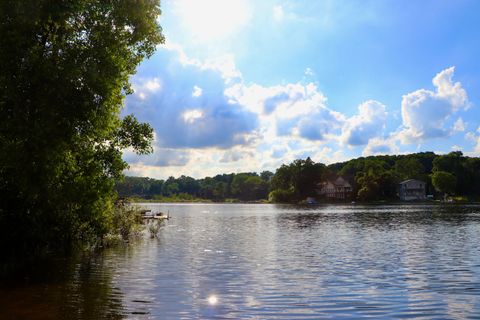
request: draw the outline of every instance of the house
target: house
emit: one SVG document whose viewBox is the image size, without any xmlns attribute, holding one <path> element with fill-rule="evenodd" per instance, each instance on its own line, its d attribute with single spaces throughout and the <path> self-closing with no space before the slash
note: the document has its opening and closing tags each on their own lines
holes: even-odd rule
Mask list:
<svg viewBox="0 0 480 320">
<path fill-rule="evenodd" d="M 319 188 L 317 192 L 319 195 L 327 199 L 338 200 L 342 200 L 351 198 L 353 189 L 350 183 L 342 177 L 338 177 L 334 180 L 329 180 L 322 182 L 318 184 Z"/>
<path fill-rule="evenodd" d="M 410 179 L 404 181 L 399 184 L 398 195 L 402 201 L 421 200 L 426 200 L 426 183 L 422 181 L 414 179 Z"/>
</svg>

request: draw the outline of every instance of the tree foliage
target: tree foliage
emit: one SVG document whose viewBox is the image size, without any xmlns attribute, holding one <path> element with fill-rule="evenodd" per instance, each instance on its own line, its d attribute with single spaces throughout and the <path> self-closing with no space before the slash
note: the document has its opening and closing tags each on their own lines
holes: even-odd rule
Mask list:
<svg viewBox="0 0 480 320">
<path fill-rule="evenodd" d="M 169 197 L 183 195 L 190 195 L 190 199 L 201 198 L 216 201 L 223 201 L 227 199 L 235 199 L 243 201 L 267 200 L 269 189 L 269 179 L 274 174 L 264 170 L 260 175 L 250 172 L 234 174 L 226 174 L 200 179 L 196 179 L 183 175 L 178 178 L 170 177 L 165 181 L 147 178 L 133 177 L 127 177 L 123 180 L 117 183 L 116 188 L 121 196 L 135 196 L 148 199 L 153 199 L 159 197 Z"/>
<path fill-rule="evenodd" d="M 293 200 L 299 201 L 307 197 L 316 195 L 317 185 L 322 179 L 323 176 L 326 172 L 326 168 L 324 164 L 314 162 L 309 158 L 303 160 L 299 159 L 294 161 L 288 165 L 283 165 L 277 169 L 271 181 L 272 185 L 272 190 L 276 192 L 271 195 L 274 196 L 278 195 L 278 196 L 285 200 L 288 195 Z M 284 190 L 281 192 L 277 191 Z"/>
<path fill-rule="evenodd" d="M 398 187 L 400 182 L 409 179 L 419 179 L 426 183 L 428 194 L 439 195 L 432 184 L 432 174 L 442 169 L 456 175 L 460 172 L 464 172 L 461 180 L 457 178 L 453 193 L 459 195 L 467 195 L 474 199 L 480 195 L 480 158 L 465 157 L 459 152 L 445 155 L 436 155 L 430 151 L 412 154 L 401 155 L 360 157 L 343 163 L 336 163 L 326 166 L 320 163 L 316 163 L 309 158 L 305 159 L 298 159 L 288 164 L 281 165 L 274 174 L 266 170 L 259 174 L 250 172 L 234 174 L 225 174 L 199 179 L 182 176 L 178 178 L 170 177 L 167 181 L 134 177 L 127 177 L 125 181 L 117 184 L 117 189 L 122 196 L 139 196 L 145 198 L 154 198 L 158 196 L 171 196 L 188 195 L 216 201 L 223 201 L 227 199 L 236 199 L 244 201 L 253 201 L 267 199 L 273 202 L 292 203 L 304 200 L 308 197 L 317 197 L 319 188 L 318 184 L 328 179 L 334 181 L 338 175 L 350 182 L 353 187 L 354 198 L 361 201 L 393 200 L 398 199 Z"/>
<path fill-rule="evenodd" d="M 233 180 L 231 186 L 232 195 L 237 198 L 241 200 L 247 200 L 265 199 L 268 194 L 268 184 L 262 178 L 257 175 L 247 174 L 236 174 Z"/>
<path fill-rule="evenodd" d="M 387 164 L 383 161 L 369 159 L 364 162 L 363 170 L 356 173 L 355 180 L 357 187 L 357 193 L 358 199 L 363 201 L 393 198 L 395 195 L 396 185 L 392 171 L 387 169 Z"/>
<path fill-rule="evenodd" d="M 446 194 L 452 195 L 455 191 L 455 187 L 457 180 L 455 176 L 451 173 L 443 171 L 437 171 L 432 174 L 432 181 L 433 185 L 437 190 Z"/>
<path fill-rule="evenodd" d="M 71 0 L 67 1 L 29 0 L 23 1 L 5 0 L 0 3 L 0 192 L 0 223 L 2 238 L 20 242 L 27 246 L 38 244 L 66 243 L 90 235 L 102 235 L 108 229 L 111 218 L 114 180 L 120 178 L 127 165 L 121 158 L 121 150 L 130 147 L 139 153 L 148 153 L 153 135 L 150 125 L 140 123 L 132 116 L 119 118 L 124 96 L 131 91 L 128 80 L 141 60 L 153 53 L 156 45 L 164 41 L 156 19 L 160 13 L 158 1 Z"/>
</svg>

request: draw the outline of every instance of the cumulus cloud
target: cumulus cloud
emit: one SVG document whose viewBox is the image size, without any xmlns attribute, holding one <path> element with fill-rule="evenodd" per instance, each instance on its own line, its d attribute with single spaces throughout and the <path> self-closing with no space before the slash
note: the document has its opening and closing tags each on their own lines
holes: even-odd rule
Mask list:
<svg viewBox="0 0 480 320">
<path fill-rule="evenodd" d="M 124 152 L 123 159 L 131 165 L 138 166 L 138 165 L 143 166 L 168 167 L 173 166 L 177 167 L 180 166 L 184 166 L 188 164 L 190 157 L 190 152 L 187 150 L 183 150 L 164 148 L 155 148 L 154 153 L 150 155 L 145 155 L 139 156 L 129 150 Z"/>
<path fill-rule="evenodd" d="M 282 91 L 272 96 L 265 99 L 263 103 L 264 107 L 264 112 L 265 114 L 269 114 L 273 112 L 277 107 L 280 104 L 291 100 L 291 97 L 287 93 Z"/>
<path fill-rule="evenodd" d="M 461 132 L 465 131 L 465 124 L 462 118 L 458 118 L 456 122 L 455 122 L 453 126 L 453 130 L 457 132 Z"/>
<path fill-rule="evenodd" d="M 299 157 L 311 157 L 316 161 L 327 163 L 345 160 L 355 155 L 355 148 L 349 148 L 348 156 L 342 146 L 364 146 L 363 155 L 399 153 L 398 142 L 417 143 L 427 139 L 465 131 L 466 124 L 457 112 L 468 107 L 468 96 L 459 82 L 453 83 L 454 68 L 445 69 L 433 78 L 434 91 L 422 89 L 406 94 L 402 100 L 402 127 L 391 133 L 385 132 L 388 115 L 386 106 L 376 100 L 369 100 L 359 104 L 357 114 L 349 117 L 327 106 L 327 99 L 314 82 L 302 81 L 273 86 L 265 86 L 255 83 L 246 83 L 236 67 L 232 56 L 206 61 L 190 59 L 178 48 L 170 45 L 159 49 L 151 59 L 142 64 L 136 76 L 131 79 L 135 93 L 127 98 L 126 113 L 135 113 L 140 120 L 149 122 L 154 128 L 156 136 L 153 156 L 138 156 L 128 151 L 124 158 L 131 166 L 130 173 L 149 175 L 159 177 L 184 174 L 200 177 L 225 172 L 272 170 Z M 478 132 L 471 132 L 465 135 L 480 154 L 480 140 Z"/>
<path fill-rule="evenodd" d="M 229 150 L 225 152 L 220 160 L 221 163 L 225 163 L 234 162 L 244 159 L 248 157 L 252 157 L 253 156 L 252 152 L 237 150 Z"/>
<path fill-rule="evenodd" d="M 384 128 L 387 116 L 386 107 L 378 101 L 370 100 L 359 105 L 358 110 L 358 114 L 348 119 L 345 123 L 342 134 L 341 141 L 346 144 L 354 146 L 365 145 L 369 142 L 370 139 L 379 136 Z"/>
<path fill-rule="evenodd" d="M 278 159 L 281 158 L 289 151 L 288 148 L 283 147 L 277 148 L 279 147 L 274 147 L 271 152 L 271 157 Z"/>
<path fill-rule="evenodd" d="M 400 133 L 400 137 L 404 143 L 411 143 L 449 135 L 452 131 L 447 125 L 449 119 L 458 111 L 463 108 L 468 108 L 468 100 L 466 91 L 462 87 L 460 82 L 453 82 L 454 66 L 442 71 L 435 76 L 432 81 L 436 91 L 422 89 L 412 92 L 403 96 L 402 103 L 402 115 L 404 128 Z"/>
<path fill-rule="evenodd" d="M 203 113 L 201 110 L 195 109 L 191 109 L 193 110 L 188 110 L 184 112 L 183 112 L 182 116 L 184 121 L 191 124 L 195 123 L 195 122 L 203 117 Z"/>
<path fill-rule="evenodd" d="M 467 132 L 465 135 L 465 139 L 469 141 L 471 141 L 471 142 L 476 140 L 476 136 L 474 132 Z"/>
<path fill-rule="evenodd" d="M 391 138 L 374 138 L 370 139 L 367 145 L 363 151 L 363 156 L 376 155 L 389 154 L 398 153 L 399 149 L 396 143 L 395 139 Z"/>
<path fill-rule="evenodd" d="M 135 77 L 131 80 L 136 93 L 127 99 L 127 112 L 133 112 L 142 120 L 152 124 L 156 133 L 158 146 L 164 148 L 202 148 L 211 147 L 226 148 L 247 143 L 246 136 L 254 131 L 257 127 L 258 123 L 256 114 L 248 110 L 242 105 L 230 99 L 223 93 L 229 84 L 238 80 L 239 74 L 231 64 L 231 59 L 222 59 L 216 62 L 210 61 L 204 63 L 189 59 L 179 49 L 166 47 L 158 50 L 152 58 L 141 66 L 138 74 L 142 76 Z"/>
<path fill-rule="evenodd" d="M 474 148 L 474 152 L 476 156 L 480 156 L 480 136 L 477 136 L 476 143 Z"/>
<path fill-rule="evenodd" d="M 132 86 L 138 97 L 142 100 L 146 99 L 149 95 L 156 92 L 161 90 L 161 83 L 159 79 L 155 77 L 153 78 L 139 78 Z"/>
<path fill-rule="evenodd" d="M 246 106 L 251 110 L 259 114 L 261 122 L 261 127 L 268 131 L 267 138 L 282 137 L 297 137 L 314 141 L 324 141 L 336 134 L 343 124 L 345 117 L 340 113 L 330 109 L 326 105 L 326 97 L 318 90 L 317 86 L 313 83 L 304 84 L 300 83 L 292 83 L 281 86 L 264 87 L 257 84 L 249 85 L 238 85 L 230 89 L 227 94 L 233 99 Z"/>
<path fill-rule="evenodd" d="M 473 143 L 473 151 L 468 154 L 475 156 L 480 156 L 480 128 L 475 131 L 477 132 L 469 132 L 465 134 L 465 139 L 471 143 L 472 145 Z"/>
<path fill-rule="evenodd" d="M 193 88 L 192 96 L 194 97 L 198 97 L 202 95 L 203 90 L 199 87 L 195 85 Z"/>
</svg>

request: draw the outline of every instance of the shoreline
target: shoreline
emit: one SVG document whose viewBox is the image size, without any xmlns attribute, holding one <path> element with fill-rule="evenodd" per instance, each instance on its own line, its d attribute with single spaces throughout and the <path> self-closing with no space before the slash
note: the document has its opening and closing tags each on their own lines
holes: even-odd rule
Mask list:
<svg viewBox="0 0 480 320">
<path fill-rule="evenodd" d="M 315 204 L 297 203 L 270 202 L 266 200 L 264 201 L 208 201 L 209 200 L 201 201 L 166 201 L 147 199 L 141 199 L 133 201 L 126 201 L 131 204 L 263 204 L 286 205 L 292 205 L 306 207 L 315 207 L 325 205 L 401 205 L 424 204 L 451 205 L 463 205 L 480 204 L 480 201 L 460 201 L 448 202 L 439 200 L 421 201 L 388 201 L 362 202 L 357 201 L 347 202 L 319 202 Z"/>
</svg>

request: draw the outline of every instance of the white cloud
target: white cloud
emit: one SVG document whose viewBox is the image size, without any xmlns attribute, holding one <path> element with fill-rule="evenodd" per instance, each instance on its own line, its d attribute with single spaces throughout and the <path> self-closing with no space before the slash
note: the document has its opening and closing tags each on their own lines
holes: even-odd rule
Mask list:
<svg viewBox="0 0 480 320">
<path fill-rule="evenodd" d="M 148 121 L 153 125 L 156 135 L 153 155 L 145 157 L 127 154 L 125 160 L 131 164 L 130 173 L 146 173 L 156 177 L 185 174 L 199 178 L 224 172 L 274 170 L 284 163 L 309 156 L 315 161 L 330 163 L 346 160 L 356 155 L 357 149 L 342 150 L 342 146 L 364 146 L 362 155 L 399 153 L 398 141 L 419 143 L 425 139 L 465 130 L 466 124 L 456 112 L 468 107 L 467 94 L 459 83 L 452 83 L 453 67 L 440 72 L 433 80 L 436 91 L 421 89 L 404 96 L 402 102 L 403 127 L 392 133 L 385 132 L 387 119 L 390 114 L 382 103 L 374 100 L 368 100 L 359 105 L 357 114 L 349 117 L 330 108 L 327 104 L 327 99 L 314 82 L 302 81 L 271 86 L 245 82 L 231 55 L 208 61 L 201 61 L 187 57 L 179 47 L 168 45 L 156 52 L 154 56 L 141 65 L 139 72 L 132 80 L 136 94 L 127 98 L 127 113 L 134 113 L 142 121 Z M 471 132 L 465 135 L 480 153 L 480 139 L 477 133 Z M 312 72 L 307 68 L 306 73 Z"/>
<path fill-rule="evenodd" d="M 161 90 L 162 88 L 161 82 L 159 78 L 155 77 L 151 78 L 139 78 L 133 83 L 132 88 L 137 96 L 141 99 L 145 99 L 152 94 L 153 94 Z"/>
<path fill-rule="evenodd" d="M 135 113 L 140 120 L 150 122 L 156 131 L 158 147 L 167 148 L 205 148 L 212 147 L 227 148 L 248 143 L 247 137 L 257 129 L 258 122 L 257 115 L 247 110 L 245 106 L 232 101 L 229 97 L 224 94 L 225 89 L 240 80 L 239 74 L 230 58 L 223 58 L 217 61 L 211 60 L 204 63 L 198 60 L 190 59 L 173 44 L 164 48 L 159 48 L 155 54 L 140 67 L 137 75 L 132 78 L 133 85 L 136 90 L 134 95 L 127 97 L 126 113 Z M 154 90 L 159 87 L 161 83 L 161 90 Z"/>
<path fill-rule="evenodd" d="M 473 151 L 469 153 L 468 154 L 472 156 L 480 156 L 480 131 L 478 130 L 475 132 L 469 132 L 465 134 L 465 139 L 471 143 L 472 145 L 473 143 Z"/>
<path fill-rule="evenodd" d="M 177 167 L 181 167 L 187 165 L 189 161 L 191 153 L 189 150 L 181 150 L 177 149 L 165 148 L 154 147 L 154 153 L 151 155 L 143 155 L 139 156 L 130 150 L 124 151 L 123 159 L 128 162 L 132 166 L 141 167 L 145 166 L 168 167 L 174 166 Z"/>
<path fill-rule="evenodd" d="M 412 143 L 422 141 L 433 138 L 448 136 L 451 132 L 446 125 L 448 121 L 459 109 L 468 107 L 468 101 L 466 92 L 459 82 L 453 83 L 452 79 L 454 72 L 454 66 L 442 71 L 435 76 L 432 81 L 437 91 L 421 89 L 403 96 L 402 103 L 402 115 L 404 128 L 400 133 L 400 137 L 404 143 Z"/>
<path fill-rule="evenodd" d="M 465 139 L 469 141 L 474 142 L 476 139 L 476 134 L 473 132 L 467 132 L 465 135 Z"/>
<path fill-rule="evenodd" d="M 473 152 L 470 152 L 469 155 L 475 156 L 479 157 L 480 155 L 480 136 L 478 135 L 474 135 L 471 137 L 471 141 L 472 141 L 474 145 L 473 148 Z"/>
<path fill-rule="evenodd" d="M 373 138 L 369 140 L 368 144 L 363 151 L 363 155 L 365 156 L 374 155 L 381 155 L 397 153 L 399 152 L 399 148 L 396 144 L 396 140 L 392 138 L 385 138 L 387 139 L 379 138 Z"/>
<path fill-rule="evenodd" d="M 476 156 L 480 156 L 480 136 L 477 136 L 476 140 L 476 144 L 474 148 L 474 152 Z"/>
<path fill-rule="evenodd" d="M 241 150 L 237 150 L 233 149 L 234 150 L 229 150 L 225 152 L 220 160 L 221 163 L 226 163 L 235 162 L 240 160 L 244 160 L 247 158 L 252 158 L 254 154 L 250 151 Z"/>
<path fill-rule="evenodd" d="M 153 78 L 153 79 L 146 81 L 145 85 L 144 86 L 146 90 L 153 92 L 158 91 L 161 87 L 161 86 L 160 82 L 158 78 Z"/>
<path fill-rule="evenodd" d="M 191 124 L 200 119 L 204 116 L 202 111 L 197 109 L 191 109 L 193 110 L 188 110 L 183 113 L 182 116 L 185 122 Z"/>
<path fill-rule="evenodd" d="M 266 87 L 256 84 L 250 85 L 238 84 L 227 90 L 226 94 L 239 103 L 246 106 L 250 110 L 258 114 L 261 123 L 260 127 L 266 139 L 273 139 L 276 137 L 297 137 L 314 141 L 325 141 L 337 134 L 342 125 L 345 118 L 341 113 L 329 109 L 326 105 L 326 97 L 318 90 L 317 86 L 313 83 L 304 84 L 300 83 L 285 84 L 287 85 Z"/>
<path fill-rule="evenodd" d="M 271 157 L 274 158 L 278 159 L 283 157 L 289 150 L 288 148 L 284 147 L 273 147 L 271 153 Z"/>
<path fill-rule="evenodd" d="M 462 118 L 458 118 L 455 122 L 453 126 L 453 130 L 457 132 L 461 132 L 465 131 L 465 124 Z"/>
<path fill-rule="evenodd" d="M 451 67 L 444 70 L 437 74 L 432 81 L 437 89 L 437 96 L 445 99 L 449 101 L 454 111 L 456 111 L 460 108 L 467 107 L 467 100 L 468 100 L 466 92 L 462 87 L 460 82 L 453 83 L 452 79 L 455 71 L 455 67 Z"/>
<path fill-rule="evenodd" d="M 277 5 L 273 7 L 273 16 L 276 21 L 280 21 L 284 19 L 285 16 L 284 11 L 282 6 L 278 5 Z"/>
<path fill-rule="evenodd" d="M 314 73 L 313 69 L 309 68 L 306 68 L 304 72 L 305 76 L 315 76 L 315 71 Z"/>
<path fill-rule="evenodd" d="M 195 85 L 193 89 L 192 96 L 195 97 L 200 97 L 202 94 L 203 90 L 199 87 Z"/>
<path fill-rule="evenodd" d="M 373 100 L 369 100 L 359 105 L 358 110 L 358 114 L 348 119 L 344 124 L 341 140 L 344 144 L 355 146 L 368 144 L 369 140 L 380 135 L 384 129 L 387 116 L 386 106 L 377 101 Z"/>
</svg>

